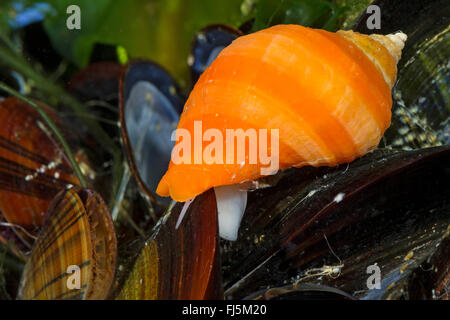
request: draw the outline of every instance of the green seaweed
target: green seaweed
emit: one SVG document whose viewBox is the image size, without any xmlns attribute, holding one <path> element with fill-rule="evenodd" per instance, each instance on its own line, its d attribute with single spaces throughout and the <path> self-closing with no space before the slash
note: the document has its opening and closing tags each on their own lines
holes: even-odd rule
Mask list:
<svg viewBox="0 0 450 320">
<path fill-rule="evenodd" d="M 253 27 L 253 31 L 257 31 L 277 24 L 297 24 L 309 27 L 313 27 L 320 28 L 331 31 L 337 30 L 339 18 L 344 14 L 347 8 L 337 6 L 335 3 L 323 0 L 260 0 L 256 7 L 256 13 L 255 22 Z"/>
<path fill-rule="evenodd" d="M 47 16 L 44 22 L 45 28 L 56 50 L 65 57 L 79 67 L 87 66 L 94 45 L 98 43 L 123 47 L 127 52 L 130 58 L 147 58 L 155 61 L 163 65 L 185 85 L 188 79 L 187 58 L 192 40 L 196 31 L 208 24 L 222 23 L 238 26 L 244 19 L 241 13 L 241 7 L 242 0 L 217 0 L 213 1 L 195 0 L 99 0 L 95 1 L 87 0 L 60 0 L 49 3 L 52 7 L 52 13 Z M 66 12 L 68 5 L 79 5 L 81 13 L 81 30 L 67 30 L 66 21 L 69 16 Z M 35 0 L 28 0 L 30 4 L 43 1 Z"/>
</svg>

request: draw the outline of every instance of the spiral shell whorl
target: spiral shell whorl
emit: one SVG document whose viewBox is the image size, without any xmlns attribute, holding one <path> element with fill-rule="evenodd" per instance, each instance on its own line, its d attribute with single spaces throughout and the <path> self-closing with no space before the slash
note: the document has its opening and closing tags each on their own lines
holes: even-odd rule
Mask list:
<svg viewBox="0 0 450 320">
<path fill-rule="evenodd" d="M 394 34 L 384 35 L 375 34 L 367 35 L 351 31 L 345 31 L 341 30 L 336 32 L 346 39 L 352 42 L 361 49 L 368 58 L 380 69 L 387 84 L 392 88 L 396 82 L 397 68 L 397 64 L 401 57 L 401 53 L 407 39 L 407 35 L 402 32 L 398 32 Z"/>
<path fill-rule="evenodd" d="M 407 35 L 402 32 L 398 32 L 394 34 L 389 34 L 385 36 L 376 34 L 370 35 L 370 37 L 371 37 L 384 45 L 394 59 L 395 59 L 396 63 L 400 60 L 401 56 L 402 49 L 404 48 L 406 40 L 407 40 Z"/>
</svg>

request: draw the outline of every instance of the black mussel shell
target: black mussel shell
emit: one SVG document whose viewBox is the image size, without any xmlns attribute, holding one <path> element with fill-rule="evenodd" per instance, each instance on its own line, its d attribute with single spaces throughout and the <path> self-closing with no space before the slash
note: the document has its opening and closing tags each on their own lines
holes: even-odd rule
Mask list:
<svg viewBox="0 0 450 320">
<path fill-rule="evenodd" d="M 90 64 L 85 68 L 79 71 L 71 77 L 67 84 L 67 89 L 84 103 L 91 100 L 99 100 L 111 103 L 113 106 L 117 106 L 118 102 L 119 81 L 123 68 L 119 63 L 113 62 L 107 62 L 103 61 Z"/>
<path fill-rule="evenodd" d="M 449 92 L 450 74 L 449 70 L 450 48 L 450 35 L 449 31 L 450 19 L 450 2 L 445 0 L 433 0 L 429 1 L 415 0 L 408 1 L 394 0 L 379 0 L 372 3 L 378 5 L 381 11 L 381 29 L 369 30 L 366 21 L 371 16 L 365 12 L 354 28 L 357 31 L 368 34 L 373 33 L 389 34 L 401 30 L 409 36 L 402 53 L 402 57 L 398 65 L 398 81 L 393 91 L 392 123 L 384 138 L 384 146 L 407 150 L 441 145 L 450 143 L 450 101 Z"/>
<path fill-rule="evenodd" d="M 95 45 L 94 45 L 89 59 L 90 63 L 107 62 L 111 62 L 118 63 L 119 60 L 117 47 L 116 45 L 112 45 L 99 43 L 95 43 Z"/>
<path fill-rule="evenodd" d="M 118 105 L 119 99 L 118 95 L 119 89 L 119 81 L 123 66 L 116 62 L 103 61 L 101 62 L 92 63 L 76 73 L 71 77 L 67 84 L 67 90 L 80 100 L 90 110 L 90 116 L 95 117 L 99 119 L 99 123 L 110 136 L 118 136 L 117 116 L 119 112 Z"/>
<path fill-rule="evenodd" d="M 250 192 L 247 207 L 237 243 L 223 243 L 223 266 L 226 297 L 236 299 L 246 297 L 262 289 L 291 285 L 313 284 L 329 286 L 361 299 L 407 298 L 412 273 L 431 257 L 448 234 L 450 198 L 450 147 L 438 147 L 420 150 L 408 151 L 377 150 L 352 163 L 334 168 L 313 168 L 291 169 L 284 171 L 276 186 Z M 380 289 L 368 289 L 368 266 L 380 267 Z M 441 276 L 436 275 L 437 282 L 429 281 L 428 293 L 438 289 L 431 287 L 434 282 L 442 283 Z M 441 272 L 445 272 L 446 268 L 440 267 Z"/>
<path fill-rule="evenodd" d="M 188 63 L 191 67 L 192 83 L 195 84 L 200 76 L 213 61 L 223 49 L 232 43 L 237 37 L 244 35 L 241 31 L 225 25 L 210 25 L 200 30 L 195 36 L 191 54 L 188 59 Z"/>
<path fill-rule="evenodd" d="M 63 61 L 62 57 L 54 48 L 42 22 L 37 22 L 28 25 L 21 30 L 24 56 L 40 64 L 44 70 L 53 72 L 56 71 Z"/>
<path fill-rule="evenodd" d="M 353 297 L 346 293 L 338 289 L 322 285 L 306 284 L 298 284 L 296 285 L 289 285 L 281 287 L 265 289 L 255 293 L 245 298 L 247 300 L 353 300 Z"/>
<path fill-rule="evenodd" d="M 240 24 L 239 30 L 244 34 L 248 34 L 252 31 L 255 20 L 254 18 L 244 22 L 241 26 Z"/>
<path fill-rule="evenodd" d="M 447 236 L 438 247 L 435 253 L 418 268 L 414 272 L 411 278 L 410 284 L 408 292 L 410 299 L 417 300 L 421 299 L 423 300 L 428 299 L 450 300 L 450 294 L 449 290 L 450 282 L 450 240 Z"/>
<path fill-rule="evenodd" d="M 375 0 L 370 4 L 380 6 L 381 18 L 381 29 L 369 29 L 367 21 L 373 14 L 364 12 L 359 19 L 353 28 L 356 31 L 367 34 L 373 33 L 386 34 L 396 32 L 400 30 L 409 35 L 413 35 L 419 28 L 420 30 L 439 28 L 447 24 L 449 2 L 445 0 L 430 0 L 426 1 L 414 0 L 405 1 L 399 0 Z M 415 37 L 423 37 L 423 34 L 416 34 Z"/>
<path fill-rule="evenodd" d="M 90 64 L 77 72 L 71 77 L 66 86 L 67 90 L 81 102 L 82 102 L 89 112 L 86 117 L 95 119 L 107 134 L 111 137 L 117 137 L 120 135 L 118 122 L 119 108 L 119 80 L 124 67 L 116 62 L 103 61 Z M 108 164 L 104 162 L 108 155 L 104 154 L 99 146 L 101 142 L 94 139 L 86 139 L 83 141 L 87 148 L 83 152 L 79 154 L 79 158 L 89 159 L 91 161 L 84 161 L 89 164 L 83 168 L 87 176 L 93 180 L 95 189 L 102 190 L 102 197 L 109 198 L 108 194 L 111 184 L 112 176 L 104 174 L 102 169 L 96 171 L 92 168 L 106 168 Z M 70 126 L 74 128 L 79 125 L 77 128 L 82 127 L 81 119 L 74 119 L 70 110 L 68 110 L 68 114 L 65 114 L 65 120 Z"/>
<path fill-rule="evenodd" d="M 154 194 L 157 184 L 167 169 L 174 141 L 171 141 L 171 136 L 176 127 L 185 101 L 175 81 L 166 70 L 153 62 L 145 61 L 133 61 L 125 69 L 120 80 L 120 121 L 123 143 L 131 170 L 137 180 L 140 187 L 147 197 L 155 201 L 162 200 Z"/>
</svg>

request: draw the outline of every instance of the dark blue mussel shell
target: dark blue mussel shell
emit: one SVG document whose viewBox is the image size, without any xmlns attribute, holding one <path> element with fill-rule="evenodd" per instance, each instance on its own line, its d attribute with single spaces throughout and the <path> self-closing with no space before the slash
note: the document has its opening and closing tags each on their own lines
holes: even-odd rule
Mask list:
<svg viewBox="0 0 450 320">
<path fill-rule="evenodd" d="M 175 81 L 168 72 L 158 65 L 151 61 L 133 61 L 125 68 L 120 81 L 120 122 L 123 141 L 131 171 L 136 178 L 140 187 L 150 199 L 158 199 L 154 193 L 158 183 L 167 169 L 174 143 L 171 139 L 171 135 L 176 128 L 185 101 Z"/>
<path fill-rule="evenodd" d="M 185 102 L 185 98 L 181 92 L 176 82 L 168 72 L 160 66 L 150 61 L 141 60 L 132 62 L 128 65 L 122 75 L 120 82 L 120 119 L 122 136 L 131 170 L 136 178 L 141 188 L 150 199 L 163 200 L 154 194 L 158 183 L 167 168 L 174 143 L 171 139 L 171 135 L 177 124 Z M 211 25 L 202 29 L 196 35 L 192 47 L 192 52 L 188 62 L 191 69 L 193 86 L 204 71 L 224 48 L 242 34 L 240 31 L 224 25 Z"/>
<path fill-rule="evenodd" d="M 200 30 L 195 36 L 192 46 L 191 54 L 188 59 L 188 64 L 190 65 L 193 85 L 195 84 L 200 76 L 219 54 L 222 50 L 233 42 L 237 37 L 244 35 L 240 30 L 224 25 L 210 25 Z"/>
</svg>

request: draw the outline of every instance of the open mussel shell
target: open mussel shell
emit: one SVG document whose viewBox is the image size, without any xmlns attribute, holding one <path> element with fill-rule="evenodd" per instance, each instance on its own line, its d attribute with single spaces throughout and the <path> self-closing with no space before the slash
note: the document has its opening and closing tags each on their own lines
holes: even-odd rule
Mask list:
<svg viewBox="0 0 450 320">
<path fill-rule="evenodd" d="M 29 230 L 37 229 L 42 223 L 44 214 L 47 210 L 52 199 L 59 191 L 69 185 L 75 185 L 79 183 L 68 161 L 65 156 L 62 148 L 46 126 L 40 116 L 33 108 L 16 98 L 8 98 L 0 102 L 0 209 L 9 223 L 19 225 Z M 42 105 L 45 110 L 61 128 L 61 122 L 52 110 Z"/>
<path fill-rule="evenodd" d="M 227 298 L 243 298 L 267 287 L 274 288 L 290 284 L 312 284 L 329 286 L 345 292 L 355 298 L 368 299 L 406 298 L 412 273 L 430 258 L 448 234 L 450 199 L 450 146 L 411 151 L 391 151 L 379 149 L 352 163 L 334 168 L 312 168 L 292 169 L 284 171 L 276 186 L 249 192 L 248 204 L 237 243 L 225 243 L 222 257 L 224 274 L 225 293 Z M 367 271 L 369 266 L 380 267 L 380 289 L 371 289 L 366 285 L 371 274 Z M 435 288 L 427 287 L 427 292 L 431 293 Z"/>
<path fill-rule="evenodd" d="M 180 203 L 170 207 L 165 215 L 155 227 L 153 234 L 145 243 L 119 291 L 117 299 L 146 299 L 223 299 L 223 294 L 220 271 L 217 216 L 217 212 L 214 192 L 210 190 L 196 198 L 187 209 L 181 222 L 178 226 L 179 218 L 184 205 Z"/>
<path fill-rule="evenodd" d="M 429 1 L 413 0 L 409 1 L 395 0 L 379 0 L 372 3 L 380 7 L 381 17 L 381 29 L 369 29 L 367 22 L 371 15 L 366 13 L 362 16 L 354 29 L 365 34 L 374 33 L 387 34 L 401 30 L 408 35 L 408 39 L 402 52 L 402 57 L 398 65 L 398 81 L 393 91 L 392 123 L 384 138 L 384 145 L 389 147 L 407 150 L 433 146 L 437 146 L 450 143 L 450 98 L 449 94 L 450 74 L 450 67 L 449 63 L 450 55 L 450 2 L 445 0 L 433 0 Z"/>
<path fill-rule="evenodd" d="M 274 288 L 264 289 L 244 298 L 247 300 L 353 300 L 354 298 L 348 294 L 338 289 L 322 285 L 308 284 L 297 284 L 295 285 L 290 285 Z"/>
<path fill-rule="evenodd" d="M 161 67 L 153 62 L 145 61 L 134 61 L 127 66 L 120 79 L 120 121 L 123 143 L 131 170 L 141 189 L 147 197 L 154 201 L 162 200 L 154 194 L 158 183 L 167 169 L 174 143 L 171 139 L 172 133 L 176 128 L 185 100 L 182 96 L 174 79 Z"/>
<path fill-rule="evenodd" d="M 106 205 L 98 194 L 91 190 L 74 187 L 61 192 L 55 197 L 47 214 L 44 224 L 30 256 L 25 266 L 19 286 L 18 299 L 36 299 L 40 300 L 53 299 L 106 299 L 114 278 L 116 263 L 116 239 L 113 222 Z"/>
<path fill-rule="evenodd" d="M 210 25 L 200 30 L 195 36 L 192 46 L 191 53 L 188 59 L 188 63 L 191 69 L 192 80 L 192 84 L 196 83 L 200 76 L 219 54 L 222 50 L 233 42 L 237 38 L 243 35 L 241 31 L 225 25 Z"/>
</svg>

